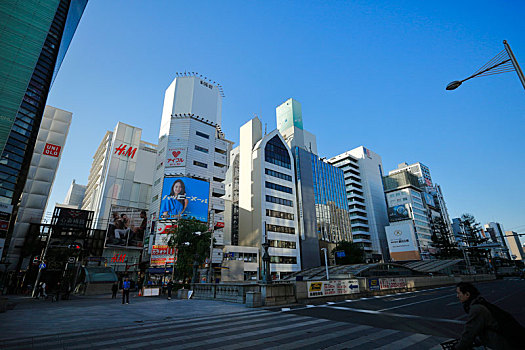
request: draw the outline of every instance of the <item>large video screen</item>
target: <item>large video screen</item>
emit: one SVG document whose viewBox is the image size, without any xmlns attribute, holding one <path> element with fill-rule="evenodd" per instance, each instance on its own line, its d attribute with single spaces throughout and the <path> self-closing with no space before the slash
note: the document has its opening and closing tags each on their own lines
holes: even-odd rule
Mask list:
<svg viewBox="0 0 525 350">
<path fill-rule="evenodd" d="M 184 218 L 194 218 L 202 222 L 207 222 L 208 218 L 209 194 L 209 182 L 192 178 L 184 177 L 164 177 L 159 218 L 161 220 L 166 220 Z"/>
<path fill-rule="evenodd" d="M 106 236 L 106 246 L 113 246 L 137 248 L 142 248 L 147 224 L 147 211 L 142 209 L 126 207 L 123 206 L 111 205 L 110 216 Z"/>
</svg>

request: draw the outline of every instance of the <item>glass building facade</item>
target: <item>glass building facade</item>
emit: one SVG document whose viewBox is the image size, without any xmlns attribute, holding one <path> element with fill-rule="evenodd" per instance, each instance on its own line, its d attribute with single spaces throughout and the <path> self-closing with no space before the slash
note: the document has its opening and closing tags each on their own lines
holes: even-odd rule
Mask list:
<svg viewBox="0 0 525 350">
<path fill-rule="evenodd" d="M 318 156 L 299 147 L 295 147 L 293 151 L 296 165 L 297 191 L 301 232 L 301 255 L 303 268 L 321 266 L 320 247 L 328 247 L 330 251 L 340 241 L 352 241 L 351 225 L 343 171 L 342 170 L 323 161 Z"/>
<path fill-rule="evenodd" d="M 4 50 L 0 56 L 0 69 L 8 71 L 1 90 L 2 98 L 0 105 L 2 111 L 16 105 L 13 121 L 5 136 L 5 147 L 3 147 L 0 159 L 0 204 L 13 207 L 10 217 L 9 230 L 0 232 L 0 239 L 6 239 L 4 253 L 10 244 L 10 237 L 17 214 L 17 207 L 26 181 L 30 163 L 50 87 L 75 31 L 81 16 L 87 4 L 87 0 L 59 0 L 47 2 L 37 1 L 19 1 L 16 6 L 4 4 L 0 6 L 0 16 L 12 22 L 13 26 L 5 25 L 0 30 L 1 46 L 12 46 L 25 57 L 19 58 Z M 18 91 L 23 85 L 23 91 L 17 103 L 12 93 L 9 101 L 3 98 L 10 91 Z M 24 31 L 23 40 L 14 33 L 6 33 L 19 27 Z M 23 68 L 18 67 L 14 61 L 22 59 Z M 29 58 L 35 55 L 37 58 L 32 65 Z M 39 36 L 43 36 L 43 40 L 37 41 Z"/>
</svg>

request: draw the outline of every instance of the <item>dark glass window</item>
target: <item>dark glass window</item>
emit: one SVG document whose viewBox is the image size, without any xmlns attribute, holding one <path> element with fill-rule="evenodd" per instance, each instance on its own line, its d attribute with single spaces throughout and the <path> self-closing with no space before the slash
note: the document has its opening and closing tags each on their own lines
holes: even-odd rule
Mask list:
<svg viewBox="0 0 525 350">
<path fill-rule="evenodd" d="M 200 167 L 206 168 L 208 167 L 207 164 L 197 161 L 193 161 L 193 164 Z"/>
<path fill-rule="evenodd" d="M 272 240 L 268 240 L 269 246 L 272 247 L 279 248 L 283 248 L 296 249 L 296 242 L 288 241 Z"/>
<path fill-rule="evenodd" d="M 266 201 L 272 203 L 288 206 L 293 207 L 293 202 L 290 200 L 283 199 L 281 198 L 275 197 L 268 195 L 266 195 Z"/>
<path fill-rule="evenodd" d="M 294 214 L 290 213 L 287 213 L 279 211 L 268 209 L 266 209 L 266 216 L 280 218 L 284 219 L 293 220 L 294 218 Z"/>
<path fill-rule="evenodd" d="M 270 262 L 276 264 L 296 264 L 297 262 L 297 258 L 295 257 L 277 256 L 272 256 L 269 258 L 271 258 Z"/>
<path fill-rule="evenodd" d="M 265 174 L 278 178 L 288 181 L 292 181 L 292 177 L 289 175 L 269 169 L 265 169 Z"/>
<path fill-rule="evenodd" d="M 283 192 L 292 194 L 292 188 L 280 185 L 270 182 L 266 181 L 265 183 L 265 187 L 268 188 Z"/>
<path fill-rule="evenodd" d="M 195 145 L 195 150 L 205 153 L 208 153 L 209 152 L 207 148 L 206 150 L 206 148 Z"/>
<path fill-rule="evenodd" d="M 196 131 L 196 135 L 204 138 L 209 139 L 209 135 L 199 131 Z"/>
<path fill-rule="evenodd" d="M 281 226 L 280 225 L 266 224 L 266 230 L 269 231 L 281 233 L 294 234 L 295 234 L 295 228 L 291 227 Z"/>
<path fill-rule="evenodd" d="M 265 160 L 270 163 L 289 169 L 291 169 L 291 160 L 287 149 L 282 142 L 278 136 L 274 136 L 273 138 L 269 140 L 265 148 Z"/>
</svg>

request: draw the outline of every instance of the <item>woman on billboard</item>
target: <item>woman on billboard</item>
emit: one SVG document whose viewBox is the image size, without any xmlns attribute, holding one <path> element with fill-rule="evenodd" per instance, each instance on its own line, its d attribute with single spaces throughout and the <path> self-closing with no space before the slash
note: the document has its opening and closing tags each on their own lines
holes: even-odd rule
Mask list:
<svg viewBox="0 0 525 350">
<path fill-rule="evenodd" d="M 184 182 L 180 179 L 178 179 L 172 184 L 170 195 L 162 199 L 161 206 L 161 217 L 167 219 L 180 218 L 186 208 L 188 204 L 188 199 L 186 199 L 186 194 Z"/>
</svg>

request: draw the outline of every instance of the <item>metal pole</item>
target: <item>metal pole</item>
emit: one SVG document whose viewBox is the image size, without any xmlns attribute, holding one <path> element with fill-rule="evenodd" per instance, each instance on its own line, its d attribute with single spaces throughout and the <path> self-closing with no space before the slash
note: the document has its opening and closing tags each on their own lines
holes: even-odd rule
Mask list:
<svg viewBox="0 0 525 350">
<path fill-rule="evenodd" d="M 323 249 L 325 260 L 325 264 L 326 274 L 327 282 L 329 279 L 329 274 L 328 263 L 327 252 L 327 248 L 321 248 L 322 251 Z"/>
<path fill-rule="evenodd" d="M 525 90 L 525 77 L 513 53 L 509 45 L 505 39 L 503 43 L 508 54 L 521 82 Z"/>
<path fill-rule="evenodd" d="M 211 220 L 212 226 L 210 238 L 210 258 L 208 276 L 208 283 L 213 283 L 213 268 L 212 264 L 213 258 L 213 250 L 214 230 L 215 225 L 214 221 L 214 217 L 215 211 L 216 210 L 212 209 L 211 214 Z"/>
<path fill-rule="evenodd" d="M 41 261 L 39 265 L 39 269 L 35 283 L 34 287 L 33 288 L 32 297 L 34 297 L 36 293 L 38 284 L 39 283 L 42 271 L 41 264 L 43 263 L 49 247 L 49 245 L 51 238 L 52 233 L 52 229 L 50 229 L 47 239 L 46 245 L 43 253 L 41 257 Z"/>
</svg>

